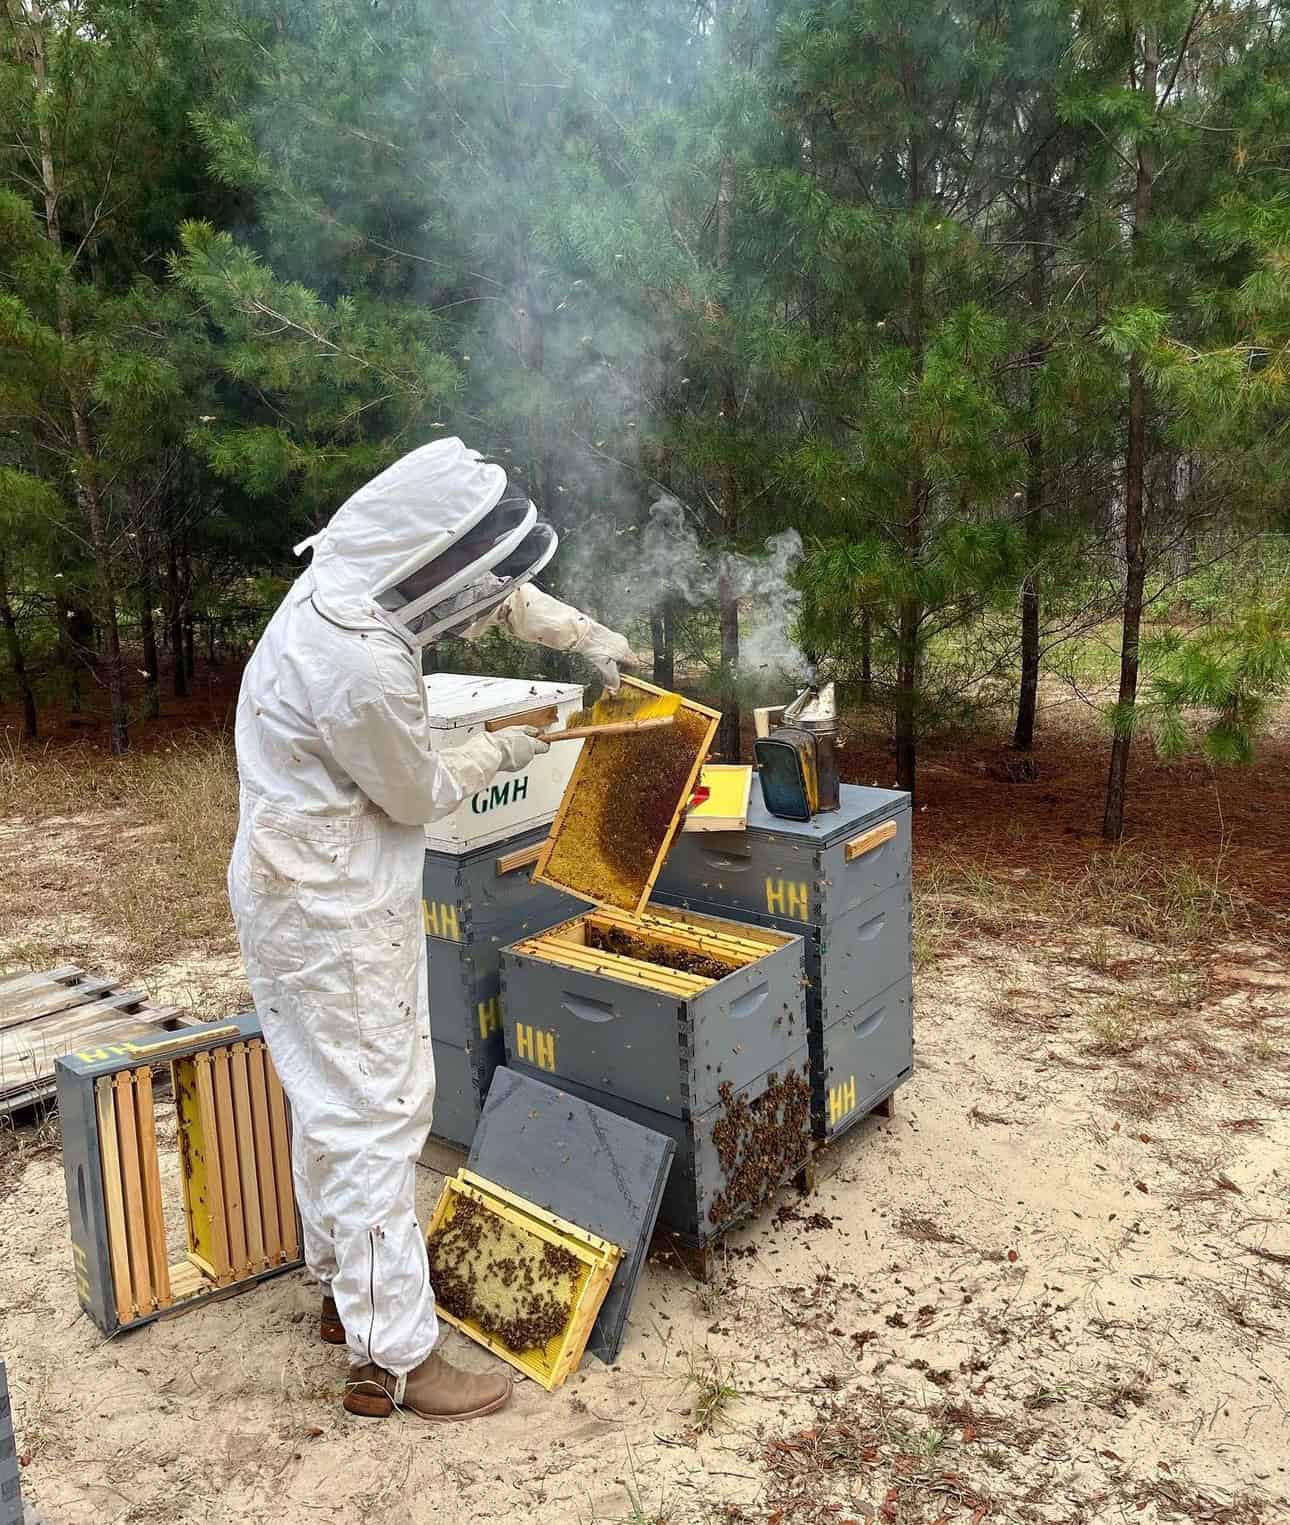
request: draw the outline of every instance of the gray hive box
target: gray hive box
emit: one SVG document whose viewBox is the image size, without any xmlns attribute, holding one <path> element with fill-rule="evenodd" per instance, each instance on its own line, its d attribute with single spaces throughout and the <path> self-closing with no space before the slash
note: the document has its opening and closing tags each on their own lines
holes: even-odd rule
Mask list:
<svg viewBox="0 0 1290 1525">
<path fill-rule="evenodd" d="M 745 833 L 680 833 L 670 851 L 655 886 L 655 898 L 672 903 L 703 902 L 801 924 L 828 926 L 846 912 L 899 883 L 908 887 L 911 871 L 911 808 L 908 793 L 843 785 L 840 809 L 801 823 L 779 819 L 767 812 L 758 782 L 754 781 Z M 870 832 L 894 823 L 895 834 L 867 850 L 862 850 Z"/>
<path fill-rule="evenodd" d="M 806 946 L 807 1010 L 815 1135 L 822 1140 L 836 1137 L 859 1120 L 913 1073 L 910 797 L 900 792 L 843 786 L 840 809 L 799 824 L 770 816 L 755 785 L 746 832 L 681 836 L 658 877 L 657 900 L 703 914 L 741 918 L 803 937 Z"/>
<path fill-rule="evenodd" d="M 502 953 L 503 1021 L 507 1054 L 516 1060 L 652 1110 L 683 1118 L 709 1111 L 718 1101 L 720 1088 L 727 1084 L 738 1090 L 776 1066 L 805 1043 L 804 946 L 800 937 L 788 936 L 777 947 L 768 945 L 763 956 L 691 995 L 673 995 L 627 983 L 611 974 L 566 967 L 524 950 L 531 942 Z M 550 943 L 562 931 L 558 927 L 537 941 Z"/>
<path fill-rule="evenodd" d="M 487 971 L 487 958 L 502 947 L 528 932 L 540 930 L 576 912 L 582 903 L 543 884 L 531 882 L 532 862 L 511 866 L 514 859 L 536 849 L 547 839 L 548 826 L 541 826 L 510 839 L 459 856 L 430 850 L 426 852 L 423 873 L 423 918 L 427 938 L 467 947 L 480 962 L 477 966 L 481 974 Z"/>
<path fill-rule="evenodd" d="M 497 953 L 481 954 L 477 961 L 468 947 L 427 938 L 431 1036 L 436 1073 L 436 1097 L 432 1128 L 435 1137 L 465 1147 L 470 1143 L 494 1070 L 506 1060 L 501 1021 L 500 978 Z M 480 973 L 476 963 L 492 966 Z"/>
<path fill-rule="evenodd" d="M 432 1040 L 436 1085 L 432 1127 L 432 1136 L 463 1148 L 469 1148 L 495 1072 L 507 1060 L 500 1028 L 485 1041 L 472 1043 L 465 1048 Z"/>
<path fill-rule="evenodd" d="M 463 1147 L 470 1143 L 493 1072 L 506 1056 L 501 1035 L 499 958 L 506 943 L 549 926 L 580 908 L 580 903 L 547 886 L 531 882 L 532 865 L 549 829 L 544 825 L 462 855 L 427 850 L 423 871 L 423 921 L 426 933 L 431 1026 L 437 1082 L 433 1135 Z"/>
<path fill-rule="evenodd" d="M 620 1247 L 623 1255 L 587 1346 L 605 1362 L 618 1358 L 630 1304 L 649 1245 L 673 1153 L 670 1138 L 575 1097 L 564 1090 L 504 1069 L 498 1070 L 470 1152 L 469 1168 L 481 1177 Z"/>
<path fill-rule="evenodd" d="M 804 943 L 799 936 L 691 914 L 674 916 L 653 905 L 643 918 L 595 910 L 506 949 L 502 958 L 503 1016 L 509 1065 L 673 1138 L 677 1153 L 659 1221 L 689 1244 L 702 1246 L 758 1205 L 808 1161 L 810 1149 L 810 1098 L 806 1044 Z M 709 966 L 686 963 L 699 947 L 731 968 L 722 978 Z M 627 935 L 620 954 L 588 937 L 613 932 Z M 682 952 L 681 963 L 655 962 Z"/>
</svg>

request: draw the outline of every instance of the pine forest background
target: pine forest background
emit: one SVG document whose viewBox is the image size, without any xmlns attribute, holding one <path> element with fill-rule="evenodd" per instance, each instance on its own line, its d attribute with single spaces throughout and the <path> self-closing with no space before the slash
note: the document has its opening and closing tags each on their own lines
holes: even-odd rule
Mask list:
<svg viewBox="0 0 1290 1525">
<path fill-rule="evenodd" d="M 507 464 L 563 536 L 547 586 L 630 634 L 649 673 L 720 703 L 724 754 L 745 750 L 748 706 L 790 698 L 805 654 L 840 681 L 849 726 L 886 737 L 893 783 L 916 789 L 920 743 L 958 727 L 994 727 L 1029 767 L 1048 685 L 1076 695 L 1104 720 L 1106 836 L 1125 832 L 1134 747 L 1246 763 L 1290 671 L 1290 17 L 1274 2 L 1013 0 L 591 0 L 0 0 L 0 616 L 5 636 L 4 701 L 25 743 L 58 716 L 100 712 L 114 752 L 211 669 L 235 673 L 298 567 L 290 550 L 370 475 L 422 441 L 453 433 Z M 431 658 L 484 671 L 577 670 L 492 639 Z"/>
</svg>

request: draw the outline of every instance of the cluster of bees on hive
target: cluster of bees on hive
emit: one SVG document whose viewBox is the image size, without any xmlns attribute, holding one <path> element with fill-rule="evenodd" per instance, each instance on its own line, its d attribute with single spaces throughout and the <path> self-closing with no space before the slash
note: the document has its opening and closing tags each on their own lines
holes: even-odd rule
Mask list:
<svg viewBox="0 0 1290 1525">
<path fill-rule="evenodd" d="M 586 743 L 578 783 L 578 810 L 569 812 L 562 822 L 546 870 L 548 876 L 594 902 L 632 910 L 637 905 L 707 736 L 708 723 L 703 716 L 681 708 L 671 725 L 620 736 L 597 737 Z"/>
<path fill-rule="evenodd" d="M 561 1247 L 522 1233 L 472 1197 L 458 1196 L 454 1214 L 428 1237 L 427 1246 L 431 1277 L 437 1303 L 452 1316 L 471 1323 L 515 1352 L 539 1350 L 563 1333 L 569 1322 L 581 1264 L 577 1257 Z"/>
<path fill-rule="evenodd" d="M 769 1200 L 788 1173 L 808 1160 L 810 1146 L 810 1089 L 802 1075 L 792 1070 L 781 1077 L 772 1073 L 762 1094 L 750 1103 L 727 1082 L 720 1087 L 721 1114 L 713 1126 L 712 1136 L 725 1180 L 725 1189 L 716 1196 L 708 1212 L 713 1225 L 719 1225 Z"/>
<path fill-rule="evenodd" d="M 588 947 L 717 980 L 725 978 L 738 966 L 698 952 L 660 943 L 617 928 L 612 929 L 588 925 L 585 934 Z"/>
</svg>

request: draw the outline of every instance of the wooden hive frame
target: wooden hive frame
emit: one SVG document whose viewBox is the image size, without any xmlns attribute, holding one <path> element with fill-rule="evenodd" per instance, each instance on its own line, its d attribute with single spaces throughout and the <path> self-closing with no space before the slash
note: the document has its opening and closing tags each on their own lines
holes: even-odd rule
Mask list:
<svg viewBox="0 0 1290 1525">
<path fill-rule="evenodd" d="M 60 1099 L 71 1104 L 78 1082 L 92 1087 L 93 1151 L 78 1147 L 74 1138 L 64 1146 L 80 1160 L 98 1162 L 97 1182 L 87 1182 L 82 1168 L 73 1196 L 73 1171 L 67 1172 L 77 1274 L 83 1304 L 107 1334 L 136 1325 L 219 1293 L 237 1290 L 301 1262 L 301 1236 L 291 1177 L 288 1106 L 268 1052 L 251 1019 L 221 1027 L 195 1028 L 160 1042 L 127 1043 L 68 1057 L 92 1072 L 70 1079 L 60 1071 Z M 155 1111 L 154 1069 L 163 1063 L 169 1067 L 178 1122 L 186 1254 L 169 1262 Z M 93 1225 L 101 1225 L 111 1285 L 92 1296 Z"/>
<path fill-rule="evenodd" d="M 454 1215 L 458 1198 L 472 1198 L 517 1231 L 571 1253 L 584 1267 L 565 1329 L 541 1351 L 516 1351 L 500 1339 L 485 1332 L 475 1321 L 458 1317 L 439 1306 L 437 1315 L 550 1391 L 560 1386 L 579 1364 L 622 1255 L 622 1249 L 462 1167 L 456 1177 L 447 1177 L 426 1233 L 428 1238 Z"/>
<path fill-rule="evenodd" d="M 510 951 L 576 970 L 598 974 L 675 997 L 688 998 L 719 983 L 716 978 L 586 946 L 587 929 L 616 930 L 728 964 L 731 972 L 754 962 L 792 939 L 773 931 L 671 910 L 651 910 L 635 915 L 610 908 L 599 908 L 515 944 Z"/>
<path fill-rule="evenodd" d="M 598 899 L 584 888 L 564 882 L 551 873 L 551 861 L 560 844 L 568 821 L 577 808 L 580 792 L 606 755 L 613 756 L 615 748 L 633 746 L 633 738 L 621 736 L 592 737 L 584 742 L 547 839 L 544 843 L 532 877 L 585 901 Z M 670 847 L 682 824 L 686 810 L 720 722 L 720 712 L 691 700 L 681 699 L 678 710 L 703 718 L 705 722 L 704 736 L 648 873 L 631 910 L 640 913 L 647 904 Z M 668 691 L 636 678 L 623 677 L 622 689 L 657 698 L 675 698 Z"/>
</svg>

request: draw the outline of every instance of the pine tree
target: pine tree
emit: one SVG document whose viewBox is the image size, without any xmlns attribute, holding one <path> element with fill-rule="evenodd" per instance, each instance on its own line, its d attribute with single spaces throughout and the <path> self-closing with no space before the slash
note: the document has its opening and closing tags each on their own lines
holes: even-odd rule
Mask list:
<svg viewBox="0 0 1290 1525">
<path fill-rule="evenodd" d="M 1169 357 L 1206 333 L 1230 273 L 1204 249 L 1201 234 L 1223 177 L 1203 139 L 1240 131 L 1221 83 L 1224 71 L 1259 37 L 1273 13 L 1257 5 L 1231 10 L 1195 3 L 1125 0 L 1107 10 L 1085 13 L 1066 104 L 1070 118 L 1094 125 L 1103 146 L 1099 194 L 1091 200 L 1090 238 L 1101 247 L 1092 275 L 1103 307 L 1102 342 L 1123 368 L 1123 471 L 1119 510 L 1123 574 L 1121 657 L 1103 826 L 1104 836 L 1115 840 L 1124 833 L 1130 757 L 1136 729 L 1144 614 L 1152 601 L 1151 572 L 1171 558 L 1172 548 L 1193 535 L 1195 519 L 1214 521 L 1227 502 L 1216 481 L 1182 503 L 1168 484 L 1181 440 L 1204 441 L 1203 411 L 1219 402 L 1218 395 L 1171 385 Z"/>
<path fill-rule="evenodd" d="M 93 560 L 94 615 L 104 635 L 104 673 L 110 702 L 112 749 L 128 746 L 128 717 L 121 626 L 123 584 L 133 576 L 128 505 L 130 477 L 149 448 L 155 419 L 177 399 L 181 373 L 156 333 L 168 298 L 141 267 L 158 263 L 157 237 L 174 232 L 166 217 L 202 188 L 191 172 L 191 139 L 183 123 L 187 51 L 181 6 L 125 0 L 6 0 L 0 15 L 0 123 L 0 213 L 6 236 L 0 251 L 0 330 L 11 353 L 6 373 L 11 415 L 23 420 L 26 434 L 18 466 L 40 477 L 64 503 L 64 543 L 83 537 Z"/>
<path fill-rule="evenodd" d="M 994 262 L 981 233 L 985 210 L 996 193 L 990 165 L 973 157 L 972 146 L 985 140 L 1002 76 L 997 56 L 1007 33 L 997 8 L 835 3 L 799 7 L 783 32 L 784 101 L 798 158 L 794 167 L 762 177 L 760 194 L 770 236 L 790 243 L 794 264 L 811 272 L 807 289 L 784 297 L 796 320 L 793 344 L 784 348 L 793 375 L 814 405 L 812 427 L 779 463 L 781 480 L 795 485 L 818 541 L 803 570 L 806 635 L 812 644 L 872 675 L 874 630 L 895 671 L 887 690 L 893 712 L 897 782 L 913 790 L 927 650 L 938 634 L 972 619 L 999 596 L 1019 565 L 1019 536 L 1004 507 L 1022 473 L 1003 376 L 1014 339 L 1008 321 L 987 309 Z"/>
</svg>

